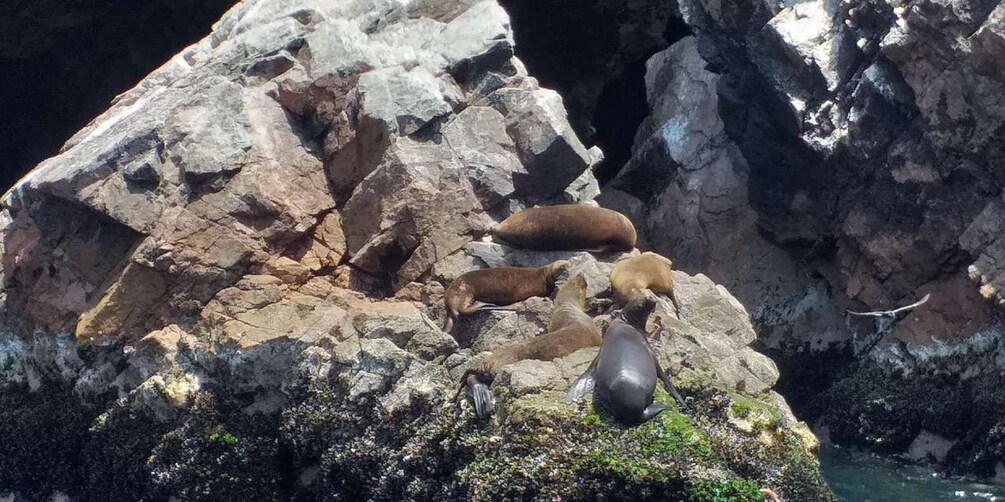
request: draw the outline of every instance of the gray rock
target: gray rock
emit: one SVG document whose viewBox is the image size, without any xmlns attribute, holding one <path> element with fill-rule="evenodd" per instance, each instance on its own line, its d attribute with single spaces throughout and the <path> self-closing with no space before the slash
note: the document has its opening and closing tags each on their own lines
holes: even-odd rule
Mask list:
<svg viewBox="0 0 1005 502">
<path fill-rule="evenodd" d="M 151 185 L 156 186 L 160 179 L 160 169 L 162 164 L 155 150 L 148 152 L 135 159 L 125 166 L 123 170 L 123 176 L 127 181 L 142 185 Z"/>
<path fill-rule="evenodd" d="M 252 139 L 248 133 L 249 125 L 245 112 L 241 86 L 221 78 L 208 80 L 206 88 L 194 94 L 193 98 L 175 110 L 171 121 L 178 125 L 172 135 L 182 139 L 177 143 L 167 145 L 174 163 L 182 169 L 187 183 L 202 183 L 225 174 L 230 174 L 241 168 L 241 155 L 252 147 Z"/>
<path fill-rule="evenodd" d="M 500 387 L 505 388 L 512 397 L 518 397 L 530 394 L 535 394 L 550 390 L 554 391 L 564 390 L 567 382 L 554 362 L 547 361 L 525 360 L 506 366 L 498 377 Z"/>
<path fill-rule="evenodd" d="M 433 120 L 451 113 L 451 107 L 446 101 L 443 94 L 440 81 L 422 67 L 417 67 L 407 70 L 399 65 L 367 72 L 360 75 L 357 87 L 362 105 L 362 113 L 373 120 L 382 122 L 387 130 L 393 131 L 402 136 L 407 136 L 417 131 Z"/>
<path fill-rule="evenodd" d="M 611 319 L 609 269 L 626 254 L 594 255 L 584 252 L 537 253 L 479 240 L 493 223 L 524 207 L 545 202 L 591 203 L 600 190 L 592 172 L 603 153 L 579 142 L 558 93 L 542 88 L 513 55 L 513 38 L 506 13 L 496 2 L 466 0 L 399 2 L 376 0 L 341 2 L 256 0 L 235 6 L 209 34 L 128 91 L 6 196 L 0 215 L 4 286 L 0 304 L 22 332 L 0 338 L 0 384 L 25 382 L 35 390 L 55 380 L 74 385 L 83 400 L 116 390 L 123 404 L 170 422 L 185 416 L 191 398 L 210 391 L 247 397 L 243 413 L 276 414 L 308 390 L 328 399 L 326 411 L 376 402 L 375 416 L 397 419 L 420 411 L 433 428 L 463 369 L 486 352 L 545 332 L 554 304 L 549 298 L 530 298 L 513 311 L 480 312 L 458 321 L 456 339 L 432 326 L 424 311 L 442 317 L 443 285 L 465 271 L 498 265 L 541 266 L 563 258 L 573 263 L 568 275 L 586 275 L 590 308 Z M 754 254 L 776 273 L 786 253 L 761 246 L 746 191 L 748 167 L 725 130 L 715 89 L 725 80 L 705 67 L 697 42 L 689 39 L 650 61 L 647 85 L 654 112 L 639 135 L 639 156 L 626 173 L 638 173 L 660 160 L 660 180 L 685 173 L 669 190 L 645 177 L 623 181 L 599 199 L 625 206 L 656 248 L 679 253 L 692 268 Z M 765 392 L 778 377 L 774 364 L 749 348 L 755 337 L 746 311 L 725 289 L 706 277 L 679 274 L 680 319 L 664 304 L 652 323 L 660 359 L 675 369 L 692 368 L 748 392 Z M 593 358 L 595 347 L 552 361 L 522 361 L 506 368 L 497 385 L 512 398 L 536 398 L 568 414 L 577 410 L 554 400 Z M 653 47 L 646 27 L 664 26 L 666 12 L 617 36 L 619 43 L 646 38 L 646 45 L 615 50 L 640 55 Z M 997 235 L 992 223 L 974 231 L 975 251 Z M 100 341 L 86 361 L 77 355 L 76 338 Z M 879 93 L 890 77 L 878 68 L 866 78 Z M 599 94 L 598 80 L 589 79 L 581 94 Z M 678 130 L 667 126 L 685 112 L 691 116 Z M 997 46 L 992 33 L 980 32 L 981 45 Z M 366 419 L 355 425 L 385 427 Z M 766 280 L 746 293 L 761 293 Z"/>
<path fill-rule="evenodd" d="M 494 109 L 484 106 L 472 106 L 459 113 L 453 120 L 444 126 L 442 134 L 467 171 L 469 180 L 484 208 L 488 209 L 512 195 L 514 189 L 511 174 L 522 169 L 519 159 L 515 156 L 515 147 L 511 138 L 507 135 L 504 117 Z"/>
<path fill-rule="evenodd" d="M 474 4 L 461 15 L 451 20 L 439 36 L 435 43 L 442 53 L 453 73 L 463 75 L 473 75 L 509 60 L 513 53 L 513 37 L 510 29 L 508 16 L 500 5 L 490 2 L 479 2 Z"/>
<path fill-rule="evenodd" d="M 419 332 L 411 338 L 405 348 L 410 352 L 418 356 L 423 359 L 430 361 L 442 356 L 450 356 L 459 348 L 456 340 L 448 334 L 440 330 L 428 329 Z"/>
<path fill-rule="evenodd" d="M 414 304 L 407 302 L 381 302 L 367 304 L 361 307 L 361 312 L 354 317 L 353 322 L 356 331 L 366 338 L 377 339 L 386 339 L 391 341 L 401 348 L 405 348 L 413 337 L 430 330 L 420 311 Z"/>
<path fill-rule="evenodd" d="M 560 96 L 553 91 L 542 89 L 530 90 L 503 88 L 488 95 L 486 102 L 505 116 L 508 131 L 516 144 L 517 153 L 527 173 L 514 173 L 513 180 L 518 197 L 534 200 L 542 199 L 562 190 L 580 176 L 591 164 L 591 156 L 575 135 L 566 119 Z"/>
<path fill-rule="evenodd" d="M 388 414 L 393 414 L 401 410 L 407 410 L 411 408 L 413 402 L 434 402 L 445 393 L 448 388 L 452 387 L 452 382 L 444 369 L 436 365 L 424 365 L 420 371 L 404 377 L 397 382 L 392 390 L 379 400 L 384 411 Z"/>
<path fill-rule="evenodd" d="M 455 335 L 461 341 L 462 345 L 470 346 L 474 353 L 493 350 L 497 348 L 535 335 L 535 333 L 525 333 L 519 329 L 519 321 L 515 312 L 509 311 L 482 311 L 462 318 L 454 330 Z"/>
</svg>

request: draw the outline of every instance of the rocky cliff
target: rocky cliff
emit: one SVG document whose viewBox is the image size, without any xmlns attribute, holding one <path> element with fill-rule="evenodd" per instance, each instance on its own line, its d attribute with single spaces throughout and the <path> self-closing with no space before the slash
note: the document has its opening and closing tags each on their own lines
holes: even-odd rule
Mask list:
<svg viewBox="0 0 1005 502">
<path fill-rule="evenodd" d="M 499 402 L 494 420 L 480 423 L 450 402 L 460 374 L 483 352 L 542 331 L 550 316 L 551 299 L 528 300 L 518 311 L 481 313 L 459 323 L 456 339 L 441 331 L 443 286 L 468 269 L 505 264 L 531 266 L 562 258 L 589 279 L 590 311 L 602 325 L 614 311 L 607 274 L 618 256 L 523 252 L 481 238 L 493 223 L 528 205 L 592 201 L 601 191 L 590 169 L 603 160 L 601 149 L 585 147 L 568 121 L 560 94 L 540 86 L 515 55 L 509 16 L 495 1 L 349 2 L 250 0 L 232 8 L 205 39 L 185 49 L 130 90 L 5 195 L 0 216 L 3 293 L 0 308 L 0 496 L 31 500 L 63 494 L 81 500 L 417 499 L 588 498 L 630 495 L 637 499 L 760 500 L 758 488 L 769 487 L 791 500 L 829 499 L 812 453 L 817 441 L 772 388 L 779 377 L 774 362 L 751 348 L 757 336 L 746 309 L 722 286 L 699 272 L 677 274 L 680 316 L 663 307 L 650 323 L 660 360 L 672 370 L 693 409 L 666 413 L 643 427 L 622 429 L 589 407 L 566 406 L 561 393 L 597 351 L 588 348 L 553 362 L 525 361 L 507 367 L 494 386 Z M 694 38 L 672 48 L 697 62 Z"/>
<path fill-rule="evenodd" d="M 648 113 L 635 135 L 631 158 L 598 198 L 602 204 L 631 213 L 653 249 L 671 255 L 684 271 L 701 271 L 730 288 L 750 311 L 763 344 L 782 366 L 784 389 L 803 417 L 812 420 L 832 439 L 937 462 L 954 471 L 1005 476 L 999 432 L 1004 422 L 1000 392 L 1005 361 L 1002 345 L 999 244 L 1003 182 L 1001 176 L 1005 77 L 1000 60 L 1005 41 L 1005 7 L 994 1 L 843 1 L 771 2 L 680 0 L 677 11 L 691 33 L 648 58 L 644 75 Z M 895 322 L 845 317 L 843 310 L 881 310 L 910 303 L 930 293 L 931 301 Z M 643 17 L 628 25 L 645 26 Z"/>
</svg>

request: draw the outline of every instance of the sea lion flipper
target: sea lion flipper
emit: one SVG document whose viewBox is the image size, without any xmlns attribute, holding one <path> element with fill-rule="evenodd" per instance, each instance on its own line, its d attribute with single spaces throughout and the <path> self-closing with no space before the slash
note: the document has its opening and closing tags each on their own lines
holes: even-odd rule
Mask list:
<svg viewBox="0 0 1005 502">
<path fill-rule="evenodd" d="M 484 418 L 491 414 L 493 406 L 492 399 L 492 395 L 489 389 L 488 385 L 478 380 L 475 375 L 468 376 L 468 387 L 469 387 L 477 418 Z"/>
<path fill-rule="evenodd" d="M 580 400 L 583 396 L 592 391 L 595 385 L 594 372 L 599 356 L 599 354 L 584 373 L 571 385 L 566 397 L 566 403 L 571 404 Z"/>
<path fill-rule="evenodd" d="M 478 301 L 471 306 L 476 310 L 484 311 L 499 310 L 518 310 L 523 304 L 523 302 L 519 302 L 511 304 L 505 305 L 501 305 Z"/>
<path fill-rule="evenodd" d="M 684 399 L 674 387 L 668 375 L 657 362 L 656 367 L 657 375 L 662 382 L 666 391 L 674 397 L 684 410 L 689 410 L 689 409 Z"/>
<path fill-rule="evenodd" d="M 677 300 L 675 293 L 671 290 L 668 295 L 673 305 L 675 310 L 675 314 L 678 320 L 681 320 L 681 308 Z"/>
<path fill-rule="evenodd" d="M 657 403 L 651 403 L 643 412 L 643 416 L 642 418 L 643 422 L 647 421 L 654 417 L 660 413 L 671 408 L 663 404 Z"/>
<path fill-rule="evenodd" d="M 663 368 L 656 364 L 656 372 L 659 376 L 659 380 L 663 382 L 663 389 L 679 403 L 681 408 L 686 411 L 687 409 L 687 403 L 684 403 L 684 399 L 680 397 L 680 393 L 678 393 L 676 389 L 673 389 L 673 385 Z"/>
</svg>

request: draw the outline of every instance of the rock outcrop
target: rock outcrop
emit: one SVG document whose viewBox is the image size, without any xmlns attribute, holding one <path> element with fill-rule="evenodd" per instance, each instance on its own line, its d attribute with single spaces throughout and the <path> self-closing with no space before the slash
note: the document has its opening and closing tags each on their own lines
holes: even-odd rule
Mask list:
<svg viewBox="0 0 1005 502">
<path fill-rule="evenodd" d="M 782 379 L 806 418 L 841 424 L 837 439 L 905 453 L 913 442 L 930 433 L 958 441 L 956 449 L 935 459 L 952 469 L 990 475 L 1004 457 L 993 436 L 1005 421 L 993 391 L 1003 372 L 1000 249 L 1003 183 L 998 168 L 1002 159 L 1005 78 L 1000 65 L 1005 7 L 996 1 L 964 0 L 937 2 L 857 1 L 767 2 L 680 0 L 678 13 L 693 33 L 648 59 L 645 76 L 649 113 L 636 134 L 631 159 L 598 199 L 602 205 L 631 213 L 651 249 L 670 255 L 683 271 L 701 271 L 731 290 L 751 312 L 761 342 L 787 369 Z M 880 310 L 911 303 L 930 292 L 933 300 L 894 325 L 843 317 L 843 310 Z M 927 396 L 964 395 L 950 420 L 910 404 L 919 393 Z M 828 393 L 822 393 L 834 380 L 842 380 Z"/>
<path fill-rule="evenodd" d="M 130 90 L 4 196 L 0 222 L 3 288 L 0 345 L 0 493 L 31 499 L 66 495 L 75 500 L 421 499 L 576 498 L 631 494 L 640 499 L 669 497 L 759 499 L 758 487 L 768 486 L 795 501 L 831 498 L 812 453 L 817 441 L 772 388 L 779 376 L 773 361 L 751 349 L 756 335 L 744 306 L 705 275 L 677 273 L 679 312 L 664 304 L 651 323 L 661 362 L 673 370 L 694 411 L 668 413 L 638 429 L 622 429 L 591 411 L 563 404 L 562 392 L 596 352 L 585 349 L 557 361 L 523 361 L 506 368 L 493 389 L 500 401 L 494 421 L 481 424 L 449 402 L 459 376 L 480 352 L 541 332 L 550 317 L 551 299 L 532 299 L 515 312 L 484 312 L 459 321 L 457 339 L 441 331 L 443 287 L 465 270 L 502 264 L 536 266 L 562 257 L 588 278 L 591 311 L 602 325 L 614 313 L 607 276 L 616 257 L 574 253 L 529 253 L 481 240 L 487 228 L 516 210 L 536 204 L 590 201 L 600 190 L 589 169 L 602 159 L 601 151 L 584 147 L 569 125 L 560 95 L 539 85 L 514 55 L 509 17 L 494 1 L 344 2 L 249 0 L 228 11 L 207 38 L 186 49 Z"/>
</svg>

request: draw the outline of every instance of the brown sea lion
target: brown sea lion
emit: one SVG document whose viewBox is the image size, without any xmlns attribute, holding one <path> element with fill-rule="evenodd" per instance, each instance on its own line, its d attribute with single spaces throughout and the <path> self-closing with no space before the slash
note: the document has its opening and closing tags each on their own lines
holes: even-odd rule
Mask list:
<svg viewBox="0 0 1005 502">
<path fill-rule="evenodd" d="M 614 295 L 621 305 L 625 305 L 645 295 L 645 290 L 648 289 L 657 294 L 665 294 L 669 296 L 679 316 L 681 311 L 674 292 L 674 279 L 672 271 L 672 261 L 661 255 L 651 252 L 646 252 L 639 255 L 622 260 L 616 263 L 609 276 Z"/>
<path fill-rule="evenodd" d="M 476 415 L 480 418 L 487 416 L 492 410 L 492 397 L 489 388 L 497 374 L 507 365 L 520 361 L 529 359 L 545 361 L 563 357 L 582 348 L 600 345 L 602 340 L 600 331 L 590 316 L 584 312 L 587 284 L 585 277 L 580 274 L 568 280 L 559 290 L 556 296 L 553 314 L 546 334 L 517 342 L 497 349 L 488 357 L 476 363 L 462 375 L 458 392 L 454 397 L 455 401 L 466 387 L 470 389 Z"/>
<path fill-rule="evenodd" d="M 637 236 L 635 228 L 629 219 L 616 211 L 584 204 L 566 204 L 531 208 L 516 212 L 490 231 L 493 236 L 519 247 L 539 251 L 584 250 L 598 252 L 629 251 L 635 247 Z"/>
<path fill-rule="evenodd" d="M 559 273 L 569 267 L 569 262 L 560 260 L 543 267 L 534 268 L 512 267 L 500 267 L 476 270 L 463 274 L 453 281 L 444 294 L 444 300 L 448 318 L 443 331 L 450 333 L 458 316 L 470 314 L 478 310 L 496 308 L 514 304 L 535 296 L 548 296 Z"/>
</svg>

